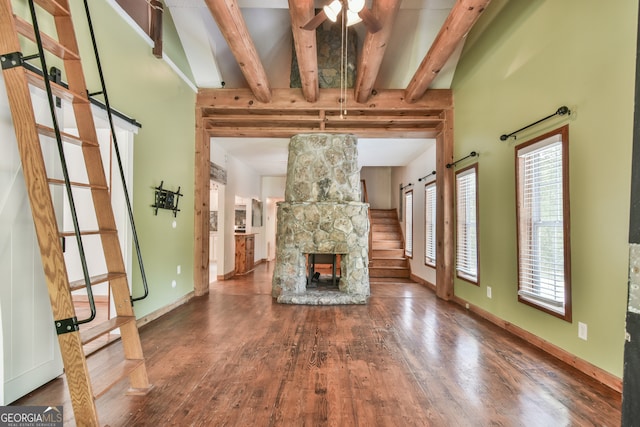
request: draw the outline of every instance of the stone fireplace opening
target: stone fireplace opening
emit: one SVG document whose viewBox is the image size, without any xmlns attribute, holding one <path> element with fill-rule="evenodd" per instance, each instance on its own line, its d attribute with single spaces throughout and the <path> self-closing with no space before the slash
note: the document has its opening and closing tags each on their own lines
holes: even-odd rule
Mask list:
<svg viewBox="0 0 640 427">
<path fill-rule="evenodd" d="M 368 237 L 369 233 L 368 204 L 361 202 L 359 170 L 357 164 L 357 139 L 352 135 L 318 134 L 295 135 L 290 141 L 285 197 L 285 201 L 277 204 L 276 258 L 272 283 L 272 294 L 279 303 L 321 305 L 344 304 L 365 304 L 370 293 L 368 269 Z M 338 255 L 340 276 L 336 288 L 307 286 L 314 281 L 309 275 L 309 253 L 319 257 Z"/>
</svg>

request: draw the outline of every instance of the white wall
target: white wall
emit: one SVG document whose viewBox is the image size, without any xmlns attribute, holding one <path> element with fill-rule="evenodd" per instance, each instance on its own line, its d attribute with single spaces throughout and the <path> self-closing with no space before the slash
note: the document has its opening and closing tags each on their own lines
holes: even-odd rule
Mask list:
<svg viewBox="0 0 640 427">
<path fill-rule="evenodd" d="M 371 209 L 392 209 L 391 190 L 391 177 L 392 167 L 362 167 L 360 173 L 361 180 L 365 180 L 369 204 Z"/>
<path fill-rule="evenodd" d="M 248 218 L 251 219 L 251 199 L 261 200 L 261 178 L 256 171 L 236 158 L 230 155 L 212 138 L 210 148 L 210 154 L 212 162 L 226 169 L 227 175 L 227 182 L 224 193 L 224 205 L 219 207 L 219 213 L 224 210 L 224 218 L 229 219 L 224 221 L 224 229 L 220 229 L 221 224 L 219 222 L 219 235 L 222 245 L 221 251 L 217 254 L 218 274 L 220 276 L 230 273 L 235 269 L 235 250 L 234 225 L 236 197 L 248 200 Z M 266 257 L 265 229 L 264 222 L 262 227 L 252 227 L 250 219 L 247 224 L 247 233 L 255 233 L 255 260 L 260 260 Z"/>
<path fill-rule="evenodd" d="M 424 242 L 425 224 L 425 215 L 424 206 L 425 202 L 424 191 L 425 183 L 432 182 L 433 178 L 421 181 L 418 180 L 435 170 L 435 154 L 436 148 L 434 143 L 421 155 L 406 166 L 394 168 L 391 173 L 391 186 L 390 191 L 392 207 L 398 208 L 399 199 L 400 195 L 399 190 L 400 184 L 405 185 L 413 182 L 413 185 L 405 190 L 413 190 L 413 256 L 410 262 L 412 275 L 413 274 L 426 281 L 435 285 L 436 276 L 434 268 L 426 266 L 424 261 L 425 257 L 425 246 Z M 401 225 L 404 231 L 404 218 L 405 212 L 400 219 Z"/>
<path fill-rule="evenodd" d="M 262 200 L 263 200 L 265 233 L 264 248 L 265 257 L 268 261 L 275 259 L 275 241 L 276 231 L 277 209 L 276 203 L 284 200 L 284 196 L 286 180 L 285 176 L 278 177 L 262 177 Z"/>
</svg>

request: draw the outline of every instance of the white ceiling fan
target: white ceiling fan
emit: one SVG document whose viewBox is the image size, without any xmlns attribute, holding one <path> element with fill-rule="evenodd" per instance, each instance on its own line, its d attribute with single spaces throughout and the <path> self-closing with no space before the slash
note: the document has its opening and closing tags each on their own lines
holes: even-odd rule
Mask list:
<svg viewBox="0 0 640 427">
<path fill-rule="evenodd" d="M 381 29 L 381 25 L 369 9 L 365 8 L 365 0 L 334 0 L 329 4 L 324 6 L 320 12 L 306 24 L 302 28 L 306 30 L 314 30 L 327 19 L 335 23 L 339 15 L 343 10 L 346 10 L 347 16 L 347 26 L 362 22 L 370 33 L 375 33 Z"/>
</svg>

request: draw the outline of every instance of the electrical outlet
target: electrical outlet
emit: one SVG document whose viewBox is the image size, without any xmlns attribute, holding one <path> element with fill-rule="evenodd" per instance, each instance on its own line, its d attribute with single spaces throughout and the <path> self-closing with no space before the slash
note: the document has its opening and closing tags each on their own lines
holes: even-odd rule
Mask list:
<svg viewBox="0 0 640 427">
<path fill-rule="evenodd" d="M 578 337 L 586 341 L 587 340 L 588 332 L 588 328 L 586 323 L 579 322 L 578 325 Z"/>
<path fill-rule="evenodd" d="M 487 288 L 487 296 L 488 298 L 492 298 L 492 289 L 489 285 Z"/>
<path fill-rule="evenodd" d="M 177 283 L 174 279 L 171 283 L 171 287 L 174 288 L 176 288 L 177 284 Z"/>
<path fill-rule="evenodd" d="M 181 273 L 181 265 L 177 265 L 177 274 L 180 275 Z"/>
</svg>

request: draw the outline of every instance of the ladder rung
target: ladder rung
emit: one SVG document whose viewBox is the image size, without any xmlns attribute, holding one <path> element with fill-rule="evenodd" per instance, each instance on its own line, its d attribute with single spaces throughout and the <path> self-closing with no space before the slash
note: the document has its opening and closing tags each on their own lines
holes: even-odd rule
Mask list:
<svg viewBox="0 0 640 427">
<path fill-rule="evenodd" d="M 79 94 L 68 89 L 58 84 L 51 82 L 51 86 L 53 94 L 54 95 L 65 100 L 69 102 L 74 102 L 89 103 L 88 97 L 84 94 Z M 38 74 L 25 68 L 26 75 L 30 84 L 43 90 L 46 90 L 45 85 L 44 78 Z"/>
<path fill-rule="evenodd" d="M 83 140 L 78 137 L 77 136 L 62 132 L 60 133 L 62 140 L 71 144 L 82 146 L 83 145 L 94 146 L 98 146 L 98 144 L 94 142 Z M 40 124 L 35 124 L 39 134 L 56 139 L 55 138 L 55 133 L 54 129 L 44 125 Z"/>
<path fill-rule="evenodd" d="M 64 59 L 80 59 L 78 54 L 70 50 L 51 37 L 41 32 L 42 47 L 46 50 L 50 52 L 59 58 Z M 14 15 L 16 26 L 18 33 L 24 36 L 33 42 L 36 43 L 35 33 L 32 24 L 23 19 L 18 16 Z"/>
<path fill-rule="evenodd" d="M 81 330 L 80 333 L 81 341 L 83 345 L 87 344 L 100 337 L 132 321 L 136 321 L 135 316 L 117 316 L 101 323 L 91 328 L 84 331 Z"/>
<path fill-rule="evenodd" d="M 68 10 L 61 5 L 55 0 L 35 0 L 35 3 L 39 5 L 51 14 L 55 16 L 69 16 L 70 14 Z"/>
<path fill-rule="evenodd" d="M 90 277 L 90 282 L 91 286 L 95 286 L 95 285 L 119 278 L 126 277 L 126 273 L 117 272 L 115 273 L 108 273 L 94 276 Z M 84 279 L 73 281 L 69 283 L 71 291 L 74 291 L 79 289 L 83 289 L 87 286 Z"/>
<path fill-rule="evenodd" d="M 95 400 L 100 397 L 108 391 L 113 386 L 133 372 L 137 368 L 144 364 L 144 359 L 124 359 L 115 364 L 107 367 L 101 368 L 99 373 L 92 377 L 92 387 Z"/>
<path fill-rule="evenodd" d="M 90 230 L 82 231 L 80 232 L 81 236 L 93 235 L 112 234 L 117 234 L 117 230 L 113 229 L 104 229 L 100 230 Z M 59 236 L 62 237 L 70 237 L 75 236 L 75 232 L 73 231 L 66 231 L 62 232 L 59 232 Z"/>
<path fill-rule="evenodd" d="M 71 187 L 86 188 L 96 190 L 108 190 L 108 187 L 103 185 L 95 185 L 86 183 L 74 182 L 70 182 Z M 50 178 L 49 177 L 48 182 L 53 185 L 65 185 L 65 181 L 62 179 Z"/>
</svg>

